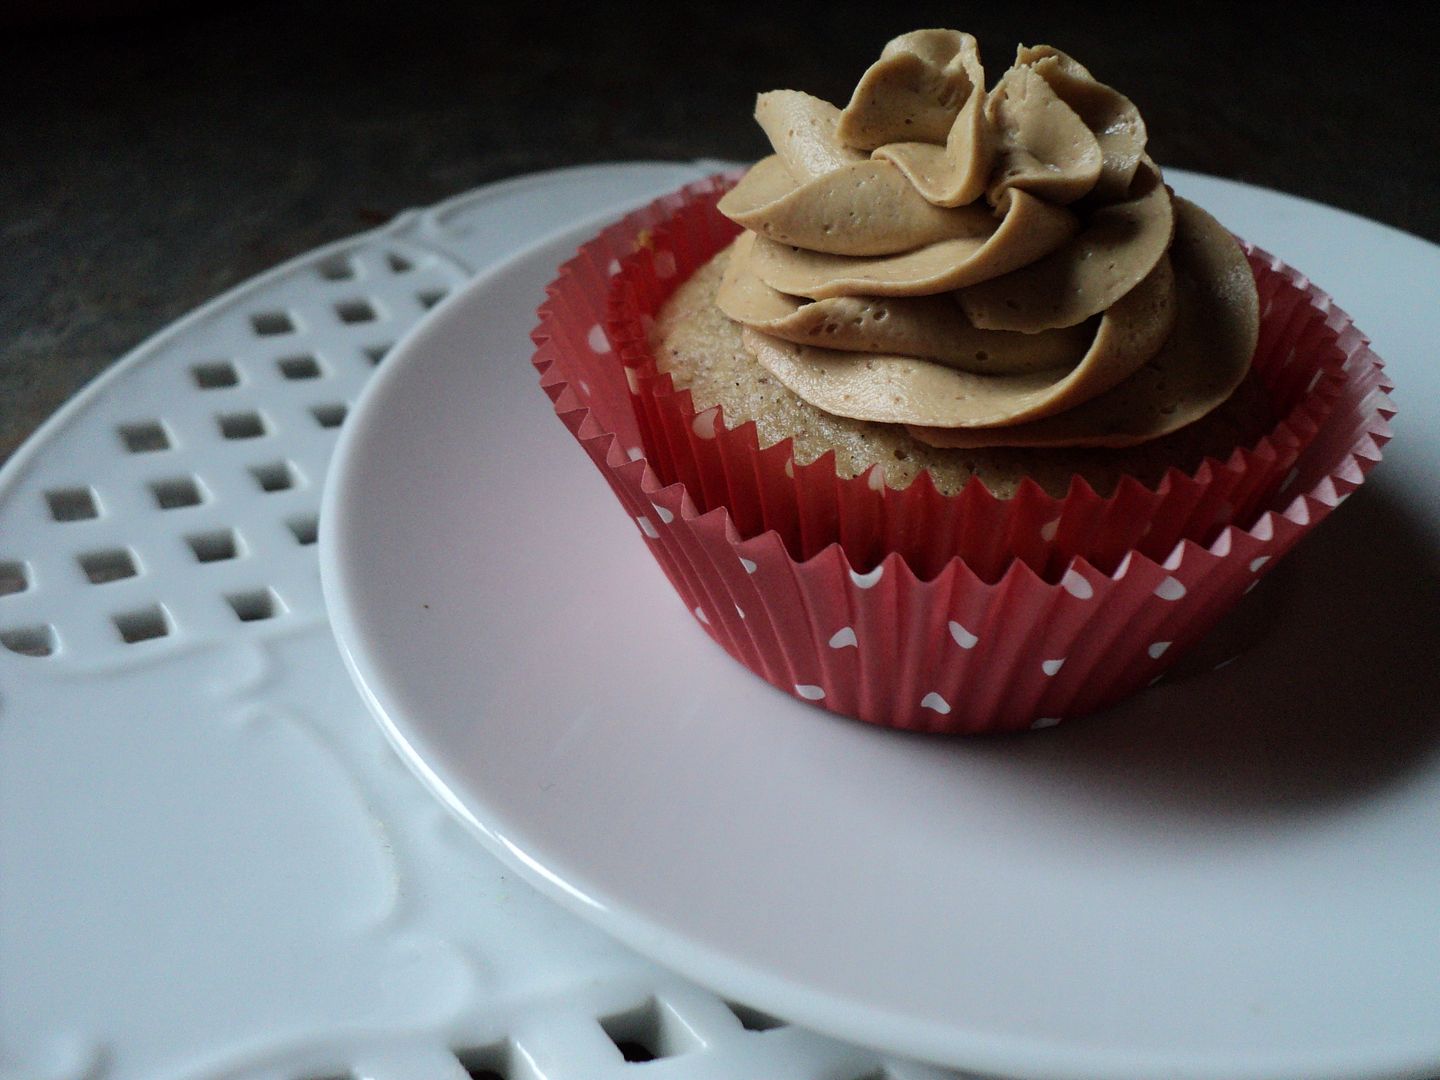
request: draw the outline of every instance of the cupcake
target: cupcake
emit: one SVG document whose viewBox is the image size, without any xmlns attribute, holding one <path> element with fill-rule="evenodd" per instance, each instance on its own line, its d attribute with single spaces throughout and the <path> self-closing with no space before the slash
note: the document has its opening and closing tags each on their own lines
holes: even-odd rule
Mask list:
<svg viewBox="0 0 1440 1080">
<path fill-rule="evenodd" d="M 565 267 L 542 314 L 536 361 L 556 408 L 605 474 L 696 619 L 740 662 L 790 694 L 874 723 L 942 731 L 1014 730 L 1096 710 L 1152 680 L 1373 465 L 1387 432 L 1378 361 L 1326 297 L 1266 254 L 1242 247 L 1205 211 L 1172 196 L 1145 150 L 1145 127 L 1132 103 L 1054 48 L 1027 48 L 988 91 L 972 37 L 936 29 L 891 41 L 842 109 L 794 90 L 761 94 L 755 113 L 776 151 L 743 174 L 687 188 L 606 231 Z"/>
</svg>

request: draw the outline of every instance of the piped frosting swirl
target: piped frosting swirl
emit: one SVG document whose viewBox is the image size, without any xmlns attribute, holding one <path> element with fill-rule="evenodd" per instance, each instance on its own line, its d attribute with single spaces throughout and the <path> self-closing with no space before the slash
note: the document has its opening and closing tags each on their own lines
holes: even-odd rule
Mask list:
<svg viewBox="0 0 1440 1080">
<path fill-rule="evenodd" d="M 1065 54 L 1047 46 L 1020 49 L 1014 64 L 988 92 L 974 39 L 954 30 L 922 30 L 891 40 L 843 109 L 795 90 L 760 94 L 755 115 L 774 148 L 721 200 L 720 210 L 747 230 L 735 243 L 716 303 L 744 328 L 743 341 L 756 360 L 802 399 L 834 415 L 908 426 L 916 437 L 937 446 L 1121 446 L 1161 436 L 1201 417 L 1230 395 L 1247 371 L 1258 328 L 1258 303 L 1248 267 L 1234 239 L 1201 210 L 1172 196 L 1145 150 L 1146 129 L 1134 105 Z"/>
</svg>

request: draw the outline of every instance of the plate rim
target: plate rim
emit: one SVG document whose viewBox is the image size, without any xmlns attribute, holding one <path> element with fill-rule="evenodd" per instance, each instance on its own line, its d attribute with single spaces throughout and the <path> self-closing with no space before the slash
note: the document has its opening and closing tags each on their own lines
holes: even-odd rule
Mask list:
<svg viewBox="0 0 1440 1080">
<path fill-rule="evenodd" d="M 1260 1080 L 1291 1076 L 1311 1080 L 1352 1080 L 1356 1077 L 1422 1078 L 1440 1071 L 1440 1046 L 1380 1063 L 1367 1055 L 1343 1061 L 1328 1053 L 1322 1060 L 1248 1054 L 1234 1060 L 1148 1057 L 1127 1052 L 1049 1043 L 1036 1036 L 1017 1045 L 1014 1040 L 978 1033 L 958 1040 L 956 1031 L 862 1005 L 739 961 L 670 927 L 660 927 L 613 899 L 595 896 L 537 862 L 506 830 L 486 825 L 467 804 L 464 786 L 424 745 L 424 735 L 392 708 L 402 692 L 387 684 L 383 667 L 365 654 L 365 637 L 350 601 L 353 567 L 345 555 L 343 521 L 358 446 L 393 386 L 431 335 L 442 334 L 470 303 L 545 250 L 563 242 L 577 246 L 614 213 L 603 212 L 544 235 L 454 293 L 398 342 L 356 405 L 337 445 L 324 495 L 319 542 L 322 583 L 333 630 L 345 665 L 371 712 L 410 769 L 487 848 L 542 891 L 643 954 L 741 1000 L 750 1000 L 818 1029 L 874 1047 L 960 1067 L 1003 1074 L 1030 1074 L 1064 1080 L 1144 1080 L 1160 1070 L 1198 1070 L 1198 1074 Z M 1239 182 L 1172 169 L 1170 175 L 1185 182 L 1218 183 L 1250 196 L 1259 194 L 1289 201 L 1308 212 L 1325 211 L 1432 248 L 1429 241 L 1343 210 Z"/>
</svg>

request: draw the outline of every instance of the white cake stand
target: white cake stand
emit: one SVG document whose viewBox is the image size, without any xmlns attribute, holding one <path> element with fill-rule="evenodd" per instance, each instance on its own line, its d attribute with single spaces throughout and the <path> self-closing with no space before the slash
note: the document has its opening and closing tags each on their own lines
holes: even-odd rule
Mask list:
<svg viewBox="0 0 1440 1080">
<path fill-rule="evenodd" d="M 3 1080 L 112 1080 L 219 1077 L 273 1080 L 465 1080 L 466 1076 L 557 1079 L 635 1076 L 634 1059 L 655 1055 L 647 1075 L 674 1077 L 915 1078 L 944 1075 L 793 1028 L 708 992 L 642 959 L 540 896 L 477 847 L 398 761 L 351 685 L 331 637 L 320 593 L 315 542 L 322 485 L 340 424 L 384 352 L 449 291 L 514 251 L 562 227 L 605 218 L 715 170 L 700 163 L 599 166 L 534 175 L 489 186 L 288 263 L 216 300 L 147 341 L 53 417 L 0 472 L 0 1069 Z"/>
<path fill-rule="evenodd" d="M 556 906 L 487 855 L 395 756 L 349 681 L 326 622 L 315 555 L 318 506 L 336 431 L 384 352 L 450 290 L 524 246 L 590 219 L 597 222 L 715 170 L 717 164 L 599 166 L 531 176 L 487 187 L 294 261 L 239 288 L 156 335 L 64 408 L 0 472 L 0 1076 L 5 1080 L 156 1080 L 221 1077 L 243 1080 L 408 1080 L 794 1077 L 798 1080 L 919 1080 L 954 1075 L 803 1031 L 704 989 L 644 959 Z M 1269 203 L 1232 227 L 1310 267 L 1318 257 L 1266 234 Z M 1434 315 L 1415 284 L 1401 289 L 1402 317 L 1433 328 Z M 1361 326 L 1379 324 L 1355 304 Z"/>
</svg>

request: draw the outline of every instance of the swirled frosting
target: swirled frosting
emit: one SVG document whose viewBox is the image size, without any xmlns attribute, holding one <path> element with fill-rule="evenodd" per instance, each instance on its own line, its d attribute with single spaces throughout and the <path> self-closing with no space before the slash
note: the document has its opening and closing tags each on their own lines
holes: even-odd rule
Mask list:
<svg viewBox="0 0 1440 1080">
<path fill-rule="evenodd" d="M 721 200 L 720 210 L 745 229 L 735 243 L 716 301 L 723 314 L 743 326 L 743 347 L 804 401 L 836 416 L 908 426 L 916 437 L 935 446 L 1125 446 L 1156 438 L 1201 418 L 1232 393 L 1247 372 L 1258 330 L 1258 303 L 1249 267 L 1233 238 L 1206 213 L 1171 194 L 1145 150 L 1146 128 L 1133 103 L 1050 46 L 1020 47 L 1013 66 L 988 91 L 974 38 L 953 30 L 920 30 L 889 41 L 843 109 L 796 90 L 760 94 L 755 115 L 774 148 Z"/>
</svg>

